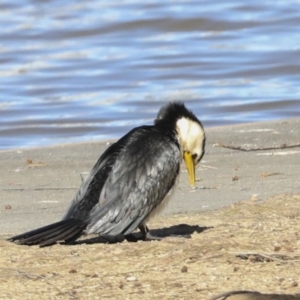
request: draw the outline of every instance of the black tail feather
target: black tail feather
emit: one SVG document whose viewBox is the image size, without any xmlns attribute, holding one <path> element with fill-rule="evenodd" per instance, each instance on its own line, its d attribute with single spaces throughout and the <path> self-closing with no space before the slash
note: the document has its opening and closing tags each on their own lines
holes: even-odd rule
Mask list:
<svg viewBox="0 0 300 300">
<path fill-rule="evenodd" d="M 34 245 L 35 244 L 39 242 L 37 241 L 42 241 L 46 239 L 48 240 L 49 239 L 58 236 L 58 240 L 59 239 L 59 235 L 67 230 L 71 227 L 75 225 L 73 222 L 65 222 L 61 224 L 61 222 L 57 223 L 55 223 L 50 225 L 51 227 L 50 228 L 47 226 L 40 228 L 36 230 L 30 231 L 21 235 L 16 237 L 15 240 L 19 240 L 20 245 L 21 244 L 30 244 L 32 241 Z M 52 225 L 57 225 L 55 226 L 51 226 Z"/>
<path fill-rule="evenodd" d="M 55 236 L 52 238 L 48 239 L 45 241 L 41 243 L 40 242 L 40 247 L 50 246 L 51 245 L 55 243 L 56 243 L 57 240 L 64 240 L 64 241 L 68 240 L 75 235 L 77 236 L 78 233 L 82 234 L 82 228 L 70 227 L 72 228 L 68 228 L 65 232 L 64 230 L 61 234 Z"/>
<path fill-rule="evenodd" d="M 86 226 L 83 221 L 74 219 L 69 219 L 58 222 L 21 234 L 8 239 L 8 240 L 13 242 L 17 241 L 18 244 L 27 245 L 38 245 L 38 243 L 41 247 L 48 246 L 54 244 L 58 241 L 74 241 L 81 235 L 84 230 Z"/>
<path fill-rule="evenodd" d="M 77 228 L 77 224 L 73 222 L 69 222 L 65 224 L 61 224 L 60 227 L 52 228 L 54 229 L 44 231 L 36 235 L 31 236 L 27 238 L 20 240 L 20 243 L 29 245 L 30 244 L 34 244 L 47 245 L 53 244 L 57 241 L 62 240 L 64 240 L 64 236 L 69 234 L 68 233 L 73 230 Z"/>
</svg>

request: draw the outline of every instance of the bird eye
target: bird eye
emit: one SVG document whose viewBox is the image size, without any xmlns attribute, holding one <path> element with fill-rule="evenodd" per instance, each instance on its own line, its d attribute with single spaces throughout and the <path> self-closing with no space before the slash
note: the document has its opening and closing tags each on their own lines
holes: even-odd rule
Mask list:
<svg viewBox="0 0 300 300">
<path fill-rule="evenodd" d="M 196 160 L 198 155 L 196 153 L 192 155 L 193 160 Z"/>
</svg>

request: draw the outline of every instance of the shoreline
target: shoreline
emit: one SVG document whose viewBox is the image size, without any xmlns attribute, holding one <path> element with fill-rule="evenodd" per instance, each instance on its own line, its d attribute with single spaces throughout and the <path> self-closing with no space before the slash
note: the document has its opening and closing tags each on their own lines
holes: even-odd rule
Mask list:
<svg viewBox="0 0 300 300">
<path fill-rule="evenodd" d="M 63 146 L 74 146 L 84 144 L 92 144 L 90 143 L 103 144 L 112 143 L 119 139 L 108 139 L 100 140 L 92 139 L 89 141 L 80 141 L 61 143 L 39 146 L 25 146 L 6 149 L 1 149 L 0 147 L 0 154 L 4 152 L 29 150 L 40 149 L 49 148 L 53 148 Z M 300 118 L 295 117 L 293 118 L 286 118 L 268 121 L 248 122 L 229 125 L 220 125 L 209 127 L 207 127 L 203 124 L 205 131 L 217 130 L 221 129 L 237 127 L 241 126 L 245 126 L 269 124 L 281 122 L 287 122 L 299 119 Z M 127 132 L 122 135 L 118 136 L 120 138 L 127 133 Z M 152 125 L 150 124 L 144 124 L 147 125 Z"/>
</svg>

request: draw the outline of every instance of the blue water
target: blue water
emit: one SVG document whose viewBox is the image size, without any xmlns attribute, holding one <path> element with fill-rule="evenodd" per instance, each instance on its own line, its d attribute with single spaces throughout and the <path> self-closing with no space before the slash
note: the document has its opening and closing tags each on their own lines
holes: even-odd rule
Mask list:
<svg viewBox="0 0 300 300">
<path fill-rule="evenodd" d="M 105 140 L 119 137 L 135 126 L 152 122 L 160 106 L 168 101 L 181 100 L 199 116 L 205 127 L 249 122 L 273 120 L 299 116 L 300 106 L 300 1 L 159 1 L 155 0 L 149 1 L 53 1 L 10 1 L 0 1 L 0 149 L 48 145 L 78 141 Z"/>
</svg>

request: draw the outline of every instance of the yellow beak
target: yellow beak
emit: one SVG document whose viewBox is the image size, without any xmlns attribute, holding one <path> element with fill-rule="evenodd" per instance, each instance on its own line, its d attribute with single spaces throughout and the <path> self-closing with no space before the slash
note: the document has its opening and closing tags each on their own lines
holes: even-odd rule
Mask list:
<svg viewBox="0 0 300 300">
<path fill-rule="evenodd" d="M 184 152 L 183 156 L 188 172 L 190 185 L 193 186 L 195 185 L 195 168 L 194 161 L 193 161 L 191 153 L 187 152 Z"/>
</svg>

